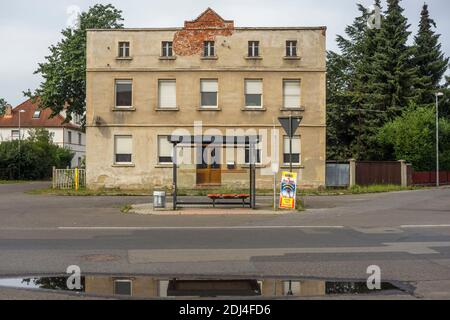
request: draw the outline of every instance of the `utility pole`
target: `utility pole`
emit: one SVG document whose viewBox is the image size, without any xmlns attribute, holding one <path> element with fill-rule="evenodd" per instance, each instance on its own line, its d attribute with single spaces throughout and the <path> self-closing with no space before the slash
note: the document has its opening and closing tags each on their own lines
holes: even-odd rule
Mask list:
<svg viewBox="0 0 450 320">
<path fill-rule="evenodd" d="M 27 112 L 24 110 L 20 110 L 19 113 L 19 138 L 18 149 L 19 153 L 18 170 L 18 179 L 21 180 L 21 141 L 22 137 L 21 130 L 21 114 Z"/>
<path fill-rule="evenodd" d="M 440 173 L 439 154 L 439 97 L 441 97 L 445 95 L 441 92 L 437 92 L 436 94 L 435 92 L 436 104 L 436 186 L 439 187 L 440 185 Z"/>
</svg>

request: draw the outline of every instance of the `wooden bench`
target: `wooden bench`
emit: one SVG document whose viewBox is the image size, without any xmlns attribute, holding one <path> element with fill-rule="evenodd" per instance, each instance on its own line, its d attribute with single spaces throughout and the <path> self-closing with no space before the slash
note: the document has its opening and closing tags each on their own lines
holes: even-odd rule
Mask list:
<svg viewBox="0 0 450 320">
<path fill-rule="evenodd" d="M 242 201 L 242 205 L 244 209 L 246 205 L 246 200 L 251 197 L 250 196 L 249 194 L 208 194 L 208 198 L 210 198 L 213 202 L 213 207 L 215 208 L 218 203 L 216 202 L 219 200 L 238 200 Z M 234 205 L 237 203 L 226 202 L 222 202 L 224 203 L 220 203 L 220 205 Z"/>
</svg>

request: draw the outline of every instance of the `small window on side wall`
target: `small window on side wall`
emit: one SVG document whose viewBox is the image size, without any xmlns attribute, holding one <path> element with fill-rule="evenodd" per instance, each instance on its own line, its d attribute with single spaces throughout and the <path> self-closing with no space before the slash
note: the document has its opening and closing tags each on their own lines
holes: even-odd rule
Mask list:
<svg viewBox="0 0 450 320">
<path fill-rule="evenodd" d="M 115 163 L 118 164 L 132 164 L 132 148 L 133 150 L 132 136 L 115 136 Z"/>
<path fill-rule="evenodd" d="M 297 57 L 297 41 L 287 41 L 286 44 L 286 57 Z"/>
<path fill-rule="evenodd" d="M 116 80 L 115 84 L 116 98 L 116 108 L 132 108 L 132 80 Z"/>
<path fill-rule="evenodd" d="M 173 57 L 173 42 L 168 41 L 164 41 L 163 43 L 162 41 L 162 57 Z"/>
<path fill-rule="evenodd" d="M 259 41 L 249 41 L 248 46 L 248 57 L 259 57 Z"/>
<path fill-rule="evenodd" d="M 119 42 L 118 48 L 118 57 L 121 58 L 129 58 L 130 56 L 130 42 Z"/>
<path fill-rule="evenodd" d="M 213 41 L 205 41 L 204 44 L 204 57 L 215 57 L 215 42 Z"/>
</svg>

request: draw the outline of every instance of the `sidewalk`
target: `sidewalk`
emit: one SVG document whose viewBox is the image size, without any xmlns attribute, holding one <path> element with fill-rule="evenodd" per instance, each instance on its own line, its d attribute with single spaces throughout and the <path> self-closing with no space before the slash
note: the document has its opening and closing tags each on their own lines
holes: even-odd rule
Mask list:
<svg viewBox="0 0 450 320">
<path fill-rule="evenodd" d="M 171 204 L 168 204 L 169 209 L 156 210 L 153 208 L 153 204 L 137 204 L 131 206 L 131 208 L 128 212 L 128 214 L 151 215 L 158 215 L 162 216 L 166 215 L 170 216 L 183 215 L 277 215 L 277 216 L 289 214 L 298 214 L 301 212 L 295 211 L 291 211 L 285 210 L 281 211 L 275 211 L 266 206 L 254 210 L 250 208 L 243 208 L 220 206 L 215 207 L 217 208 L 207 207 L 187 207 L 176 210 L 171 209 Z"/>
</svg>

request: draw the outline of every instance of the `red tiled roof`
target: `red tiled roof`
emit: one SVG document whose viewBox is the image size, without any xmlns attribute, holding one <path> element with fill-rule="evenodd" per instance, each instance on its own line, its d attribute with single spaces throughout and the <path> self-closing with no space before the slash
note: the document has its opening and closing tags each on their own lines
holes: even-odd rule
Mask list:
<svg viewBox="0 0 450 320">
<path fill-rule="evenodd" d="M 21 113 L 20 117 L 21 127 L 26 128 L 68 128 L 76 130 L 80 130 L 80 127 L 70 123 L 63 124 L 65 118 L 61 115 L 55 116 L 54 118 L 50 118 L 52 111 L 49 109 L 45 109 L 41 111 L 41 115 L 38 119 L 34 119 L 33 116 L 36 110 L 39 110 L 37 104 L 34 104 L 31 99 L 24 102 L 12 110 L 12 115 L 0 117 L 0 127 L 9 128 L 14 128 L 19 127 L 19 112 L 24 109 L 25 113 Z"/>
</svg>

